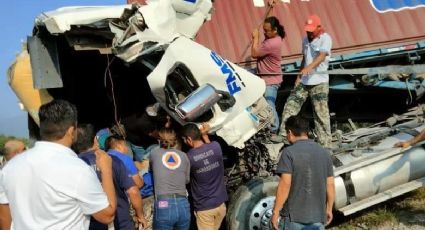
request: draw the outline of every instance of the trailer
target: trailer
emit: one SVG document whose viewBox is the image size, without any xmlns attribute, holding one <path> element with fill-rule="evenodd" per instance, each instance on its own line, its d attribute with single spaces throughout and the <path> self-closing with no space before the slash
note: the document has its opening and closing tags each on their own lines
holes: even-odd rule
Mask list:
<svg viewBox="0 0 425 230">
<path fill-rule="evenodd" d="M 145 110 L 153 104 L 159 105 L 173 120 L 177 126 L 189 123 L 210 123 L 212 137 L 221 143 L 225 157 L 227 187 L 231 196 L 228 206 L 227 228 L 232 230 L 259 229 L 270 229 L 269 223 L 278 179 L 274 172 L 282 144 L 269 144 L 271 110 L 264 98 L 265 83 L 250 71 L 230 61 L 223 56 L 193 40 L 205 21 L 210 18 L 213 5 L 210 0 L 189 1 L 179 0 L 171 1 L 159 0 L 143 5 L 133 5 L 90 7 L 67 7 L 40 14 L 35 23 L 33 33 L 27 40 L 27 48 L 18 57 L 9 70 L 9 83 L 29 114 L 29 129 L 31 138 L 38 139 L 38 110 L 40 106 L 54 99 L 65 99 L 75 104 L 79 112 L 79 123 L 91 123 L 98 129 L 120 124 L 124 126 L 128 141 L 143 147 L 146 127 L 151 121 Z M 422 166 L 425 160 L 424 148 L 419 145 L 408 149 L 392 148 L 396 142 L 407 140 L 424 129 L 425 110 L 422 105 L 368 128 L 356 129 L 346 134 L 338 130 L 333 131 L 334 145 L 332 156 L 336 177 L 336 210 L 348 215 L 420 187 L 424 183 L 425 170 Z M 395 71 L 383 67 L 378 70 L 373 66 L 363 63 L 368 69 L 348 69 L 360 73 L 384 73 L 391 72 L 406 73 L 405 67 L 397 67 Z M 297 71 L 295 63 L 293 69 L 284 66 L 288 73 Z M 410 69 L 416 71 L 423 66 L 413 65 Z M 417 47 L 422 61 L 422 47 Z M 230 1 L 217 1 L 213 4 L 223 4 Z M 336 68 L 329 71 L 344 71 Z M 370 78 L 376 74 L 365 74 Z M 354 56 L 350 63 L 356 63 Z"/>
<path fill-rule="evenodd" d="M 333 38 L 332 57 L 328 69 L 353 69 L 358 68 L 381 67 L 389 65 L 405 65 L 424 64 L 425 42 L 425 1 L 365 0 L 277 0 L 278 4 L 273 8 L 273 13 L 285 28 L 287 37 L 283 40 L 282 57 L 282 72 L 287 73 L 293 73 L 299 71 L 301 60 L 301 42 L 306 33 L 302 29 L 307 17 L 312 14 L 316 14 L 320 17 L 325 30 Z M 377 122 L 395 113 L 403 113 L 409 108 L 424 102 L 424 72 L 412 74 L 405 74 L 395 73 L 383 75 L 352 74 L 338 75 L 330 75 L 330 84 L 329 105 L 333 122 L 344 122 L 348 119 L 365 122 Z M 253 29 L 258 27 L 264 19 L 268 0 L 214 0 L 214 12 L 211 16 L 211 20 L 204 23 L 195 38 L 197 42 L 214 51 L 226 59 L 255 73 L 255 62 L 250 55 L 251 34 Z M 281 113 L 287 97 L 293 87 L 294 75 L 285 75 L 277 99 L 277 112 Z M 312 117 L 311 105 L 306 104 L 302 111 L 308 117 Z M 144 5 L 147 0 L 127 0 L 128 3 L 138 2 Z"/>
<path fill-rule="evenodd" d="M 302 30 L 304 21 L 310 14 L 317 14 L 322 20 L 323 26 L 333 39 L 332 58 L 329 69 L 354 69 L 359 68 L 382 67 L 390 65 L 412 65 L 424 63 L 425 37 L 424 17 L 425 9 L 423 1 L 364 0 L 338 0 L 332 1 L 318 0 L 308 1 L 281 1 L 274 10 L 274 14 L 284 25 L 287 33 L 282 51 L 282 70 L 285 74 L 299 71 L 301 60 L 301 47 L 300 42 L 305 35 Z M 351 119 L 357 121 L 377 122 L 395 113 L 402 113 L 411 107 L 424 102 L 423 95 L 424 84 L 423 80 L 424 72 L 412 74 L 404 74 L 396 73 L 381 75 L 356 74 L 336 75 L 330 75 L 330 84 L 329 105 L 334 123 Z M 254 5 L 260 1 L 215 1 L 216 14 L 201 29 L 197 37 L 197 41 L 227 58 L 252 70 L 254 61 L 249 57 L 250 52 L 245 50 L 250 42 L 250 33 L 263 19 L 267 7 L 266 0 L 261 8 Z M 293 76 L 285 76 L 277 100 L 277 110 L 279 114 L 293 85 Z M 306 104 L 302 110 L 307 117 L 312 117 L 311 105 Z M 228 10 L 237 8 L 242 9 L 236 11 Z"/>
</svg>

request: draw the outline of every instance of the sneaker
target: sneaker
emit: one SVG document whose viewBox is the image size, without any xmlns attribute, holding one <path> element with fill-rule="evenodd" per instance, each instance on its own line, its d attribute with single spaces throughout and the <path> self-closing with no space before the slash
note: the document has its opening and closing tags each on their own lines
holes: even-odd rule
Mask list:
<svg viewBox="0 0 425 230">
<path fill-rule="evenodd" d="M 270 141 L 276 143 L 280 143 L 284 142 L 285 138 L 281 135 L 276 134 L 272 134 L 270 138 Z"/>
</svg>

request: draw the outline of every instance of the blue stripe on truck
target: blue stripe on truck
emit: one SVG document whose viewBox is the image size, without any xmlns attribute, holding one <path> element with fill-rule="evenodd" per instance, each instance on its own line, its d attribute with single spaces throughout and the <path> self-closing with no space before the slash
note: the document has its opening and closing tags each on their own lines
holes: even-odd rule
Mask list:
<svg viewBox="0 0 425 230">
<path fill-rule="evenodd" d="M 413 9 L 419 7 L 425 7 L 425 0 L 370 0 L 370 1 L 372 5 L 377 11 L 382 12 L 393 11 L 397 11 L 407 9 Z"/>
</svg>

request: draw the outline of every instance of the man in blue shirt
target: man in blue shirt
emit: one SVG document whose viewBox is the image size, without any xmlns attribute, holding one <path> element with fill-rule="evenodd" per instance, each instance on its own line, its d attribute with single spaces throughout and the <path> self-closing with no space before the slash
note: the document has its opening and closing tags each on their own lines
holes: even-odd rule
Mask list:
<svg viewBox="0 0 425 230">
<path fill-rule="evenodd" d="M 224 178 L 224 171 L 223 156 L 221 146 L 216 141 L 210 142 L 208 135 L 209 126 L 203 123 L 201 130 L 194 124 L 188 124 L 183 127 L 182 133 L 184 142 L 191 147 L 187 154 L 191 165 L 190 174 L 190 180 L 191 194 L 193 198 L 193 202 L 198 229 L 207 230 L 218 230 L 226 213 L 226 208 L 225 203 L 228 199 Z"/>
<path fill-rule="evenodd" d="M 111 155 L 112 161 L 113 178 L 117 199 L 117 208 L 114 223 L 115 229 L 134 229 L 134 224 L 129 213 L 129 199 L 136 212 L 138 222 L 145 226 L 146 226 L 146 221 L 143 214 L 142 200 L 137 187 L 131 178 L 129 178 L 127 170 L 123 163 L 115 156 Z M 96 164 L 96 157 L 94 151 L 99 148 L 97 143 L 93 126 L 89 124 L 80 124 L 77 129 L 78 135 L 78 141 L 73 145 L 73 149 L 78 153 L 80 158 L 93 168 L 93 170 L 97 173 L 99 180 L 101 179 Z M 89 229 L 94 230 L 99 230 L 108 229 L 108 227 L 92 218 Z"/>
<path fill-rule="evenodd" d="M 133 160 L 129 155 L 125 154 L 129 151 L 128 146 L 126 142 L 123 137 L 116 135 L 112 135 L 112 136 L 107 137 L 105 145 L 109 155 L 114 156 L 120 159 L 125 166 L 128 172 L 128 176 L 132 178 L 134 182 L 139 189 L 142 188 L 143 184 L 143 179 L 140 177 L 139 172 Z"/>
</svg>

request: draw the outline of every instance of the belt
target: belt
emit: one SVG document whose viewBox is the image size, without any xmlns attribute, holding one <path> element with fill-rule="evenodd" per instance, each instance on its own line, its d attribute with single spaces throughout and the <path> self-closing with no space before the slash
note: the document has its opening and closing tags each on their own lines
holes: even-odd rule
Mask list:
<svg viewBox="0 0 425 230">
<path fill-rule="evenodd" d="M 156 200 L 160 199 L 173 198 L 187 198 L 187 196 L 186 195 L 178 194 L 163 194 L 159 195 L 156 195 L 155 198 Z"/>
</svg>

